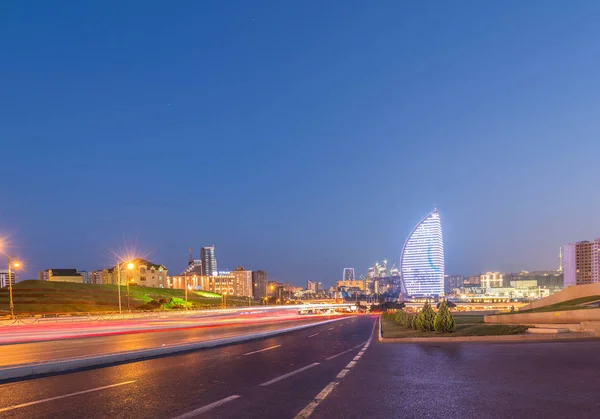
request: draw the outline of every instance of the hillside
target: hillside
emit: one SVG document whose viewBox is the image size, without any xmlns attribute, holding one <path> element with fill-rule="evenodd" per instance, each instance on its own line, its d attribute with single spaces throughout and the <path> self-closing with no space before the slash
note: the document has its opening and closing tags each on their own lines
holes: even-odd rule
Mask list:
<svg viewBox="0 0 600 419">
<path fill-rule="evenodd" d="M 13 288 L 13 295 L 15 312 L 20 314 L 83 312 L 118 311 L 118 294 L 116 285 L 78 284 L 74 283 L 28 280 L 16 284 Z M 168 301 L 173 297 L 185 298 L 184 290 L 165 289 L 130 286 L 130 306 L 132 310 L 141 305 L 150 301 L 164 299 Z M 202 291 L 189 291 L 188 296 L 188 301 L 193 302 L 197 308 L 218 307 L 221 303 L 221 295 Z M 2 288 L 0 292 L 0 313 L 7 313 L 9 309 L 9 297 L 7 288 Z M 248 299 L 240 297 L 227 297 L 227 306 L 248 306 Z M 127 309 L 126 287 L 122 285 L 121 292 L 122 309 Z"/>
</svg>

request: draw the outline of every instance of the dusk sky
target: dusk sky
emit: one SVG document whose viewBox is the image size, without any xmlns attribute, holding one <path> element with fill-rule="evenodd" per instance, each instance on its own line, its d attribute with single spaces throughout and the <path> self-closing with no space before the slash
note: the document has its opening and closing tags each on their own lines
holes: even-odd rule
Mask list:
<svg viewBox="0 0 600 419">
<path fill-rule="evenodd" d="M 113 263 L 112 252 L 134 245 L 139 252 L 177 274 L 185 267 L 190 246 L 197 257 L 201 246 L 215 244 L 219 269 L 268 269 L 270 279 L 305 285 L 310 278 L 331 286 L 348 266 L 363 274 L 377 259 L 399 260 L 402 244 L 413 226 L 435 206 L 440 210 L 443 230 L 447 273 L 474 274 L 489 270 L 514 271 L 558 268 L 559 245 L 600 237 L 600 193 L 598 189 L 600 142 L 600 1 L 409 2 L 393 1 L 108 1 L 86 2 L 78 1 L 5 1 L 0 4 L 0 137 L 3 174 L 0 204 L 0 235 L 10 237 L 9 253 L 23 259 L 27 266 L 20 279 L 37 277 L 37 270 L 51 268 L 99 269 Z"/>
</svg>

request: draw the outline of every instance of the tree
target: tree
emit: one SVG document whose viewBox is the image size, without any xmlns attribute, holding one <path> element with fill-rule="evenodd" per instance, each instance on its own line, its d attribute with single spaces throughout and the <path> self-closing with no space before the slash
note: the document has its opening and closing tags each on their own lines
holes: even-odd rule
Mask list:
<svg viewBox="0 0 600 419">
<path fill-rule="evenodd" d="M 452 315 L 448 307 L 445 302 L 440 302 L 439 309 L 434 319 L 434 328 L 436 332 L 443 333 L 449 333 L 454 330 L 456 325 L 455 320 Z"/>
<path fill-rule="evenodd" d="M 434 325 L 435 313 L 429 303 L 430 302 L 426 302 L 423 307 L 421 311 L 417 316 L 415 320 L 416 326 L 417 329 L 423 331 L 434 331 Z"/>
</svg>

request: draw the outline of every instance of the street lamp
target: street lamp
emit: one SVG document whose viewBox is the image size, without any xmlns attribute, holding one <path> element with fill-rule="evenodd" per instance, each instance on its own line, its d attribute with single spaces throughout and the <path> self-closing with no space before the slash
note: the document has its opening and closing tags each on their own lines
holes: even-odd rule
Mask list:
<svg viewBox="0 0 600 419">
<path fill-rule="evenodd" d="M 9 306 L 11 315 L 11 319 L 15 319 L 14 312 L 14 307 L 12 289 L 14 280 L 11 274 L 11 268 L 18 269 L 21 265 L 20 261 L 14 259 L 7 255 L 8 261 L 8 271 L 7 276 L 8 274 L 9 294 Z"/>
<path fill-rule="evenodd" d="M 130 292 L 129 288 L 130 282 L 134 279 L 128 275 L 127 288 L 127 295 L 128 311 L 131 312 L 130 305 Z M 127 265 L 127 269 L 130 273 L 135 267 L 135 264 L 131 262 L 130 261 Z"/>
</svg>

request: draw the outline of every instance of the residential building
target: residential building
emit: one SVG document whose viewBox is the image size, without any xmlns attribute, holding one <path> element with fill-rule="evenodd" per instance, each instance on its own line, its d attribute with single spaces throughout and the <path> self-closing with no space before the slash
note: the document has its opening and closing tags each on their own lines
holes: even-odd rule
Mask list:
<svg viewBox="0 0 600 419">
<path fill-rule="evenodd" d="M 45 280 L 55 282 L 62 282 L 83 283 L 83 278 L 81 274 L 75 269 L 46 269 L 48 270 L 39 271 L 38 278 L 40 280 Z"/>
<path fill-rule="evenodd" d="M 489 289 L 490 288 L 499 288 L 503 287 L 504 283 L 504 275 L 499 272 L 489 272 L 480 275 L 480 284 L 481 288 Z"/>
<path fill-rule="evenodd" d="M 85 271 L 79 271 L 80 275 L 81 273 L 83 283 L 86 284 L 91 284 L 91 272 Z"/>
<path fill-rule="evenodd" d="M 439 213 L 435 209 L 419 222 L 409 235 L 402 249 L 401 264 L 400 268 L 402 279 L 406 292 L 409 296 L 422 297 L 436 297 L 444 294 L 444 257 L 443 238 Z"/>
<path fill-rule="evenodd" d="M 243 266 L 239 266 L 231 273 L 234 277 L 234 289 L 236 293 L 233 295 L 248 297 L 253 297 L 252 276 L 252 271 L 248 270 L 245 270 Z"/>
<path fill-rule="evenodd" d="M 252 282 L 253 294 L 254 298 L 259 298 L 261 299 L 267 297 L 267 291 L 268 275 L 267 271 L 261 270 L 252 271 Z"/>
<path fill-rule="evenodd" d="M 564 283 L 565 287 L 600 282 L 600 265 L 599 261 L 600 255 L 600 238 L 592 241 L 584 241 L 568 244 L 564 246 L 563 257 Z"/>
<path fill-rule="evenodd" d="M 110 272 L 114 283 L 120 282 L 122 284 L 128 283 L 134 285 L 157 288 L 167 288 L 167 276 L 168 270 L 163 264 L 155 264 L 146 260 L 141 258 L 137 258 L 127 263 L 121 263 L 107 271 L 107 279 Z M 133 265 L 131 270 L 129 267 L 130 263 Z"/>
<path fill-rule="evenodd" d="M 317 293 L 319 289 L 319 283 L 316 281 L 308 280 L 307 283 L 307 290 Z"/>
<path fill-rule="evenodd" d="M 94 284 L 112 284 L 112 273 L 111 275 L 110 282 L 109 280 L 103 281 L 103 277 L 104 271 L 106 271 L 106 275 L 108 278 L 108 270 L 106 269 L 99 269 L 101 270 L 96 270 L 91 272 L 91 283 Z"/>
<path fill-rule="evenodd" d="M 201 270 L 203 276 L 214 276 L 218 275 L 217 262 L 215 255 L 215 245 L 201 248 L 201 266 L 202 266 Z"/>
<path fill-rule="evenodd" d="M 9 278 L 8 269 L 0 269 L 0 288 L 8 287 L 9 285 Z M 18 277 L 14 270 L 11 269 L 10 276 L 10 280 L 13 286 L 18 280 Z"/>
<path fill-rule="evenodd" d="M 343 280 L 346 281 L 354 281 L 355 279 L 355 275 L 354 268 L 344 268 L 343 273 Z"/>
</svg>

